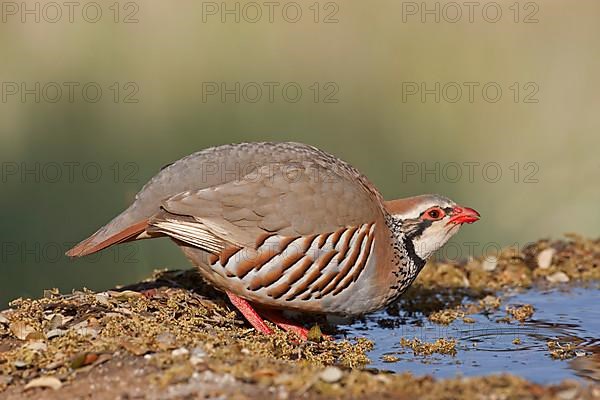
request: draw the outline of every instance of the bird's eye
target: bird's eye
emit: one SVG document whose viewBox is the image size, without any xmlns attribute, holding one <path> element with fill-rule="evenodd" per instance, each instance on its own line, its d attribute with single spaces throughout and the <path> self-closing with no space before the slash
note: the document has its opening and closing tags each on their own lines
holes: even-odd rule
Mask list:
<svg viewBox="0 0 600 400">
<path fill-rule="evenodd" d="M 423 219 L 432 220 L 438 220 L 444 217 L 445 214 L 443 210 L 437 207 L 435 207 L 430 209 L 423 214 Z"/>
</svg>

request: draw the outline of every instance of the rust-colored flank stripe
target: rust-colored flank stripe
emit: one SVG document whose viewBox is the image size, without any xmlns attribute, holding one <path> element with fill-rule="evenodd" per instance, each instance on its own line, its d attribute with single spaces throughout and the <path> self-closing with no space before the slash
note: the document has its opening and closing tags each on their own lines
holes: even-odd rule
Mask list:
<svg viewBox="0 0 600 400">
<path fill-rule="evenodd" d="M 344 259 L 349 249 L 351 240 L 355 233 L 358 229 L 357 227 L 353 227 L 348 229 L 348 234 L 344 236 L 343 241 L 341 245 L 341 249 L 339 250 L 338 263 L 341 264 L 341 263 Z"/>
<path fill-rule="evenodd" d="M 268 249 L 260 252 L 255 256 L 247 259 L 243 259 L 239 262 L 235 268 L 236 275 L 239 279 L 243 279 L 248 273 L 254 269 L 258 269 L 274 257 L 280 253 L 271 249 Z"/>
<path fill-rule="evenodd" d="M 255 275 L 247 285 L 248 290 L 255 291 L 263 287 L 264 286 L 264 282 L 263 277 L 257 276 Z"/>
<path fill-rule="evenodd" d="M 324 246 L 328 238 L 332 233 L 330 232 L 331 233 L 327 233 L 319 235 L 318 247 L 321 248 Z"/>
<path fill-rule="evenodd" d="M 317 260 L 317 265 L 319 269 L 319 270 L 323 270 L 330 262 L 336 254 L 338 254 L 336 250 L 331 250 L 325 254 Z"/>
<path fill-rule="evenodd" d="M 222 250 L 219 256 L 219 259 L 221 266 L 225 267 L 231 257 L 237 253 L 241 248 L 236 246 L 229 246 Z"/>
<path fill-rule="evenodd" d="M 310 289 L 310 285 L 321 276 L 321 272 L 317 266 L 313 263 L 311 267 L 307 272 L 309 272 L 308 275 L 305 275 L 305 280 L 298 285 L 286 300 L 292 300 L 306 291 Z"/>
<path fill-rule="evenodd" d="M 336 278 L 337 274 L 338 273 L 330 271 L 326 273 L 318 280 L 311 286 L 311 288 L 310 292 L 304 295 L 303 298 L 309 298 L 312 294 L 320 291 L 326 286 L 335 278 Z"/>
<path fill-rule="evenodd" d="M 306 299 L 308 295 L 308 297 L 326 282 L 335 277 L 335 272 L 332 276 L 331 272 L 322 276 L 322 272 L 329 263 L 333 257 L 338 253 L 332 250 L 321 257 L 315 262 L 315 271 L 311 274 L 310 279 L 308 279 L 306 283 L 306 287 L 303 291 L 297 294 L 301 294 L 308 289 L 309 291 L 302 299 Z"/>
<path fill-rule="evenodd" d="M 314 240 L 318 235 L 314 234 L 306 236 L 302 244 L 301 252 L 304 253 L 305 253 L 308 251 L 312 244 Z"/>
<path fill-rule="evenodd" d="M 339 283 L 343 280 L 354 266 L 358 257 L 360 253 L 363 242 L 365 238 L 370 229 L 371 225 L 367 225 L 365 229 L 361 232 L 354 243 L 349 257 L 344 263 L 344 265 L 337 275 L 334 280 L 329 283 L 325 289 L 317 296 L 320 298 L 326 295 L 335 289 Z"/>
<path fill-rule="evenodd" d="M 300 263 L 291 268 L 288 273 L 288 277 L 287 281 L 290 286 L 297 282 L 298 280 L 302 278 L 308 269 L 313 265 L 314 261 L 311 257 L 304 257 Z"/>
<path fill-rule="evenodd" d="M 276 268 L 272 268 L 269 272 L 261 273 L 254 277 L 248 286 L 249 289 L 255 291 L 263 287 L 267 287 L 271 285 L 280 279 L 284 273 L 287 268 L 292 265 L 303 257 L 304 255 L 299 253 L 295 253 L 287 257 L 283 260 L 279 264 Z"/>
<path fill-rule="evenodd" d="M 255 249 L 257 249 L 261 247 L 268 238 L 275 235 L 274 233 L 264 233 L 260 235 L 259 236 L 257 239 Z"/>
<path fill-rule="evenodd" d="M 304 254 L 298 251 L 293 253 L 286 256 L 281 262 L 281 266 L 283 271 L 284 271 L 293 265 L 298 261 L 304 257 Z"/>
<path fill-rule="evenodd" d="M 365 247 L 360 259 L 358 263 L 351 273 L 336 287 L 332 294 L 335 296 L 340 293 L 348 287 L 352 282 L 356 281 L 364 269 L 369 256 L 371 253 L 374 241 L 374 234 L 369 234 L 368 240 Z"/>
<path fill-rule="evenodd" d="M 345 232 L 346 228 L 342 228 L 333 233 L 332 238 L 332 247 L 334 248 L 336 247 L 339 240 L 344 232 Z"/>
<path fill-rule="evenodd" d="M 288 278 L 272 288 L 268 289 L 267 294 L 268 295 L 275 299 L 280 298 L 290 290 L 292 284 L 303 277 L 305 273 L 313 264 L 313 260 L 309 257 L 303 257 L 305 258 L 292 268 L 288 274 Z"/>
<path fill-rule="evenodd" d="M 285 237 L 282 237 L 280 241 L 279 249 L 280 253 L 282 253 L 286 250 L 290 243 L 291 243 L 300 237 L 298 236 L 289 236 Z"/>
<path fill-rule="evenodd" d="M 345 264 L 344 268 L 343 273 L 340 273 L 341 276 L 345 276 L 349 269 L 355 264 L 360 252 L 363 241 L 368 231 L 368 227 L 364 230 L 359 235 L 353 245 L 350 255 Z"/>
<path fill-rule="evenodd" d="M 274 299 L 277 299 L 284 295 L 289 289 L 289 285 L 285 282 L 282 283 L 268 290 L 267 295 L 268 295 Z"/>
<path fill-rule="evenodd" d="M 358 277 L 362 271 L 365 267 L 372 250 L 373 245 L 375 236 L 374 231 L 373 233 L 369 232 L 368 236 L 368 240 L 365 246 L 364 251 L 356 267 L 349 276 L 352 281 L 357 281 Z"/>
</svg>

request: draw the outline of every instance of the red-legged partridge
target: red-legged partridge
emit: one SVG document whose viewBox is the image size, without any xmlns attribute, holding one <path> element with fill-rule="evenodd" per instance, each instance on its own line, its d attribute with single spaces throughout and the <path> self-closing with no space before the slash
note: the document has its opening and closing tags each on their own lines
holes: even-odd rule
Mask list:
<svg viewBox="0 0 600 400">
<path fill-rule="evenodd" d="M 457 232 L 463 223 L 472 223 L 480 218 L 475 210 L 459 206 L 443 196 L 429 195 L 386 201 L 365 176 L 345 162 L 312 146 L 298 143 L 243 143 L 209 148 L 183 158 L 164 168 L 143 187 L 130 207 L 68 252 L 69 256 L 84 256 L 125 241 L 166 236 L 175 241 L 208 282 L 227 293 L 232 302 L 257 330 L 267 333 L 272 332 L 252 306 L 259 307 L 260 314 L 286 329 L 294 329 L 303 336 L 306 331 L 284 320 L 276 311 L 281 309 L 350 315 L 364 314 L 381 308 L 393 301 L 411 285 L 431 254 Z"/>
</svg>

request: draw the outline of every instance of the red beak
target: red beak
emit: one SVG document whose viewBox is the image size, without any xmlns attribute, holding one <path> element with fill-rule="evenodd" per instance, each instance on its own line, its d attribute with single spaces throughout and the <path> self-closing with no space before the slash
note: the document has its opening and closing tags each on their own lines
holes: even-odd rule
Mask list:
<svg viewBox="0 0 600 400">
<path fill-rule="evenodd" d="M 478 221 L 480 218 L 480 214 L 475 210 L 471 208 L 465 207 L 460 207 L 458 206 L 453 209 L 450 220 L 449 219 L 448 224 L 452 223 L 455 224 L 472 223 Z"/>
</svg>

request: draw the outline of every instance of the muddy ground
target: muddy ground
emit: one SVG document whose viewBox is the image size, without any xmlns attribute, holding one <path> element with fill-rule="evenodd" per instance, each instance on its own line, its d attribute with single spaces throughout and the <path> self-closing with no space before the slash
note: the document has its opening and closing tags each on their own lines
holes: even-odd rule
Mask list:
<svg viewBox="0 0 600 400">
<path fill-rule="evenodd" d="M 160 271 L 146 281 L 104 292 L 78 291 L 66 295 L 49 289 L 41 299 L 16 299 L 0 315 L 0 398 L 14 399 L 29 398 L 65 399 L 92 398 L 264 398 L 422 398 L 551 399 L 600 398 L 600 384 L 566 381 L 542 386 L 511 375 L 446 379 L 387 373 L 370 369 L 366 354 L 374 345 L 365 339 L 347 338 L 324 318 L 301 316 L 303 323 L 314 327 L 310 342 L 301 342 L 291 334 L 276 330 L 276 334 L 268 337 L 255 333 L 229 305 L 221 294 L 205 285 L 193 270 L 183 271 Z M 404 298 L 403 307 L 424 312 L 433 323 L 447 324 L 457 318 L 468 320 L 470 314 L 482 312 L 491 307 L 501 307 L 502 301 L 496 295 L 502 289 L 518 287 L 595 284 L 600 280 L 600 241 L 570 236 L 560 241 L 540 241 L 521 250 L 505 249 L 498 256 L 458 263 L 430 263 Z M 454 347 L 450 340 L 424 344 L 407 337 L 402 344 L 421 354 L 441 353 L 450 355 Z M 525 306 L 506 309 L 506 323 L 517 324 L 531 317 L 535 310 Z M 578 349 L 548 344 L 548 359 L 574 356 Z M 336 341 L 327 340 L 319 334 L 319 330 L 334 336 Z M 598 369 L 595 359 L 593 354 L 588 361 Z"/>
</svg>

